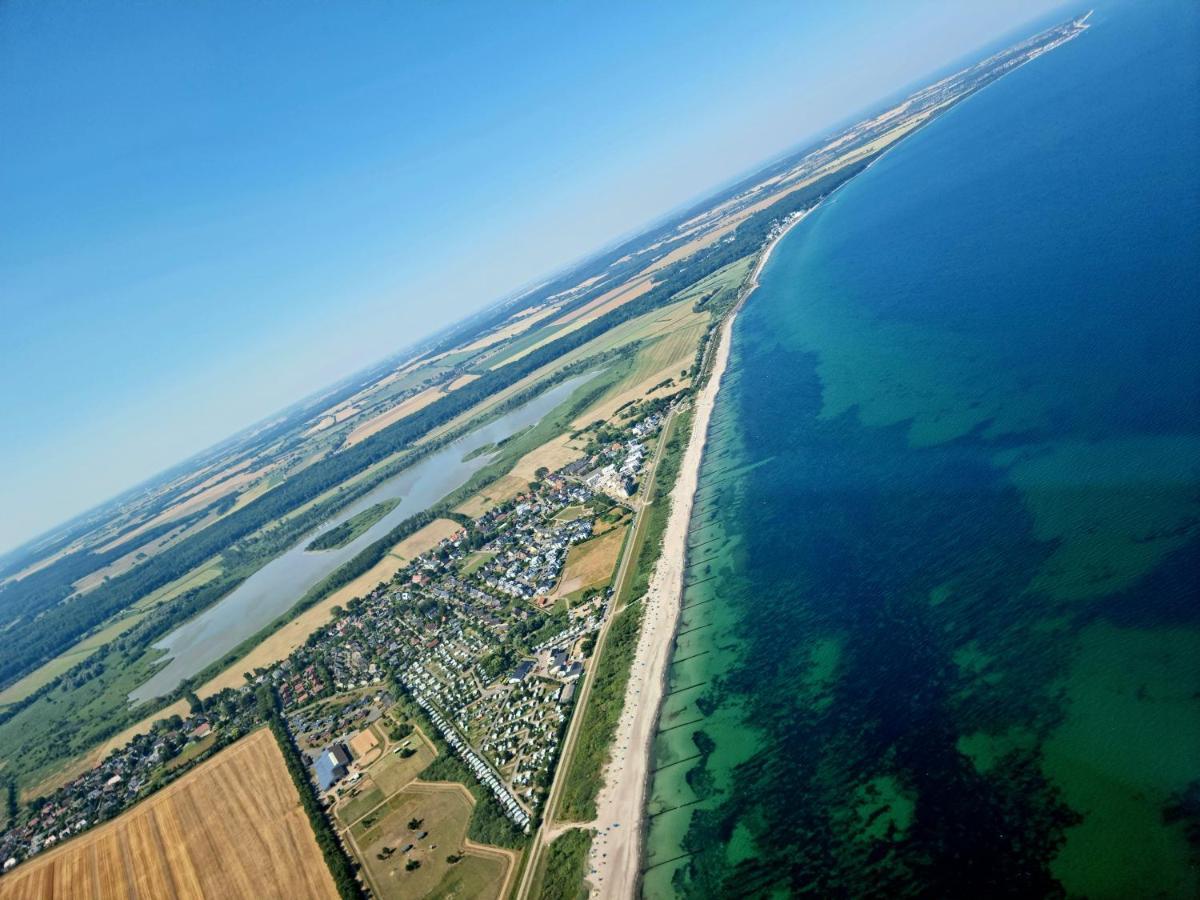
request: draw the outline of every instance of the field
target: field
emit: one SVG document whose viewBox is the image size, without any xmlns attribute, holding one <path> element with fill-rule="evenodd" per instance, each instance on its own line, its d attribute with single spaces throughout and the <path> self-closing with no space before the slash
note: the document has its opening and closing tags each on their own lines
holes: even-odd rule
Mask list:
<svg viewBox="0 0 1200 900">
<path fill-rule="evenodd" d="M 450 519 L 437 519 L 393 547 L 390 554 L 405 561 L 415 557 L 434 547 L 443 539 L 453 535 L 462 529 L 462 525 Z"/>
<path fill-rule="evenodd" d="M 346 438 L 346 446 L 352 446 L 405 417 L 423 408 L 441 397 L 443 392 L 440 387 L 434 386 L 427 389 L 403 401 L 388 411 L 379 414 L 356 426 Z"/>
<path fill-rule="evenodd" d="M 558 598 L 589 588 L 606 585 L 612 576 L 628 527 L 619 526 L 570 548 L 559 584 L 553 595 Z"/>
<path fill-rule="evenodd" d="M 527 330 L 540 321 L 554 314 L 558 310 L 558 306 L 549 306 L 543 309 L 530 311 L 516 317 L 510 322 L 470 344 L 462 348 L 464 352 L 481 350 L 516 336 Z"/>
<path fill-rule="evenodd" d="M 291 898 L 335 898 L 337 894 L 271 732 L 260 729 L 115 820 L 36 858 L 0 881 L 0 899 L 5 900 L 84 897 L 111 898 L 257 898 L 276 895 Z"/>
<path fill-rule="evenodd" d="M 406 759 L 392 752 L 397 746 L 389 741 L 378 761 L 366 767 L 364 776 L 346 794 L 334 810 L 339 823 L 347 829 L 348 837 L 379 898 L 401 898 L 432 896 L 491 900 L 500 896 L 502 886 L 513 871 L 514 856 L 511 852 L 472 843 L 465 837 L 475 801 L 470 792 L 457 783 L 416 781 L 416 777 L 436 758 L 437 751 L 417 727 L 400 745 L 407 743 L 418 752 Z M 421 822 L 416 829 L 408 827 L 414 819 Z M 410 860 L 420 864 L 409 870 Z"/>
<path fill-rule="evenodd" d="M 442 883 L 448 879 L 461 882 L 458 895 L 484 900 L 497 897 L 506 875 L 506 863 L 502 856 L 463 854 L 466 831 L 474 801 L 469 792 L 457 785 L 414 783 L 374 810 L 350 829 L 352 839 L 379 895 L 384 898 L 406 898 L 449 893 Z M 408 860 L 420 862 L 419 868 L 407 870 Z M 409 829 L 409 823 L 415 819 L 421 821 L 418 829 Z M 462 855 L 462 859 L 454 864 L 447 859 L 452 855 Z M 396 848 L 389 856 L 385 852 L 385 847 Z M 407 854 L 402 849 L 411 844 L 415 845 Z M 427 832 L 424 840 L 417 836 Z"/>
<path fill-rule="evenodd" d="M 639 278 L 624 284 L 558 320 L 554 324 L 562 327 L 536 334 L 539 339 L 530 343 L 515 353 L 510 352 L 496 357 L 491 368 L 517 360 L 543 346 L 550 341 L 586 325 L 608 312 L 644 294 L 653 286 L 650 278 Z"/>
<path fill-rule="evenodd" d="M 368 419 L 355 427 L 346 437 L 346 446 L 353 446 L 390 425 L 424 408 L 449 393 L 473 381 L 477 376 L 468 374 L 457 377 L 448 385 L 434 385 L 404 400 L 389 410 Z"/>
<path fill-rule="evenodd" d="M 465 564 L 462 569 L 462 575 L 467 576 L 472 574 L 492 559 L 496 555 L 493 553 L 480 551 L 471 555 Z"/>
<path fill-rule="evenodd" d="M 457 508 L 458 512 L 477 517 L 491 506 L 509 499 L 526 490 L 530 482 L 535 481 L 537 469 L 544 468 L 553 471 L 582 456 L 582 450 L 575 447 L 569 439 L 569 435 L 562 434 L 553 438 L 518 459 L 511 471 L 486 487 L 480 495 L 474 496 Z"/>
</svg>

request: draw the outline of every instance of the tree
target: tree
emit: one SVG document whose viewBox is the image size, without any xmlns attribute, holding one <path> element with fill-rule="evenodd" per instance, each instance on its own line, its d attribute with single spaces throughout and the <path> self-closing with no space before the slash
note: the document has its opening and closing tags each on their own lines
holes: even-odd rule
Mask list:
<svg viewBox="0 0 1200 900">
<path fill-rule="evenodd" d="M 6 825 L 12 825 L 18 817 L 19 811 L 18 790 L 15 776 L 9 775 L 6 780 L 5 791 L 5 819 Z"/>
<path fill-rule="evenodd" d="M 273 716 L 277 715 L 278 705 L 277 695 L 269 684 L 262 684 L 255 690 L 255 701 L 259 715 L 265 720 L 270 720 Z"/>
<path fill-rule="evenodd" d="M 187 701 L 192 715 L 198 715 L 204 712 L 204 703 L 192 689 L 185 692 L 184 697 Z"/>
<path fill-rule="evenodd" d="M 423 823 L 423 819 L 419 819 L 414 817 L 408 823 L 408 828 L 415 831 L 419 829 Z"/>
</svg>

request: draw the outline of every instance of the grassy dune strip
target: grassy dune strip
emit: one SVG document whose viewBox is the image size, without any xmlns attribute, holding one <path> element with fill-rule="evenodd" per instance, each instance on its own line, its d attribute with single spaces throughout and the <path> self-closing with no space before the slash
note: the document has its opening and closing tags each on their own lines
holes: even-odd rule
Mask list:
<svg viewBox="0 0 1200 900">
<path fill-rule="evenodd" d="M 664 534 L 669 516 L 669 496 L 677 478 L 691 428 L 692 412 L 688 411 L 675 417 L 665 441 L 664 448 L 656 470 L 651 496 L 654 500 L 645 510 L 646 521 L 639 537 L 639 545 L 635 548 L 637 555 L 629 578 L 618 595 L 618 600 L 641 596 L 646 592 L 653 569 L 661 553 Z"/>
<path fill-rule="evenodd" d="M 584 883 L 587 873 L 587 861 L 593 839 L 593 832 L 578 828 L 568 830 L 555 839 L 542 858 L 529 895 L 540 900 L 585 900 L 589 893 Z"/>
<path fill-rule="evenodd" d="M 615 617 L 609 631 L 590 691 L 582 725 L 576 741 L 557 816 L 569 821 L 591 821 L 596 815 L 595 799 L 601 785 L 601 776 L 617 726 L 636 648 L 644 607 L 639 601 L 624 607 Z"/>
<path fill-rule="evenodd" d="M 597 815 L 595 800 L 602 782 L 602 774 L 622 709 L 638 640 L 643 610 L 642 599 L 660 554 L 669 511 L 668 498 L 677 477 L 690 429 L 692 414 L 684 413 L 674 419 L 655 472 L 651 498 L 663 498 L 646 506 L 645 519 L 634 538 L 636 544 L 631 547 L 635 562 L 625 583 L 618 586 L 614 601 L 619 609 L 611 625 L 600 656 L 564 784 L 558 816 L 566 821 L 590 821 Z"/>
</svg>

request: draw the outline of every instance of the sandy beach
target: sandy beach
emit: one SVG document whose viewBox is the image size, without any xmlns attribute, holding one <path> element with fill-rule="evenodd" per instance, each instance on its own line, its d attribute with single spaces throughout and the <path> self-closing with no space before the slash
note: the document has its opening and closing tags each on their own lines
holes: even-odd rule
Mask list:
<svg viewBox="0 0 1200 900">
<path fill-rule="evenodd" d="M 632 671 L 609 762 L 605 769 L 603 786 L 597 797 L 596 835 L 590 855 L 588 880 L 594 897 L 626 899 L 635 895 L 640 878 L 645 809 L 651 751 L 681 606 L 687 533 L 710 421 L 729 356 L 732 328 L 737 312 L 758 283 L 758 278 L 777 242 L 808 213 L 793 217 L 765 246 L 739 302 L 720 328 L 712 373 L 696 399 L 692 430 L 670 499 L 671 509 L 665 533 L 663 551 L 650 580 L 641 632 L 632 665 Z"/>
</svg>

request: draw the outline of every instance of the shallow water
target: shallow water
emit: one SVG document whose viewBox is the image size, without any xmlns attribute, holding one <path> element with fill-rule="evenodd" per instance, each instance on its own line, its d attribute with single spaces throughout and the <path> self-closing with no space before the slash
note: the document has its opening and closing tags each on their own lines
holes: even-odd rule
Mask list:
<svg viewBox="0 0 1200 900">
<path fill-rule="evenodd" d="M 648 896 L 986 896 L 1195 897 L 1200 889 L 1200 567 L 1200 293 L 1200 177 L 1195 149 L 1200 139 L 1200 13 L 1193 3 L 1101 7 L 1089 32 L 982 91 L 886 156 L 781 241 L 735 327 L 730 368 L 717 405 L 694 516 L 684 610 L 655 752 L 644 890 Z"/>
<path fill-rule="evenodd" d="M 537 423 L 596 373 L 588 373 L 565 380 L 517 408 L 462 437 L 376 487 L 321 526 L 303 536 L 292 547 L 260 569 L 218 603 L 165 636 L 154 648 L 166 650 L 165 663 L 129 696 L 134 703 L 171 692 L 183 679 L 190 677 L 286 612 L 313 586 L 404 520 L 425 510 L 468 481 L 473 474 L 488 465 L 495 454 L 484 453 L 469 459 L 463 459 L 478 449 L 500 441 Z M 355 540 L 341 548 L 312 552 L 305 549 L 314 537 L 383 500 L 401 498 L 398 506 Z"/>
</svg>

